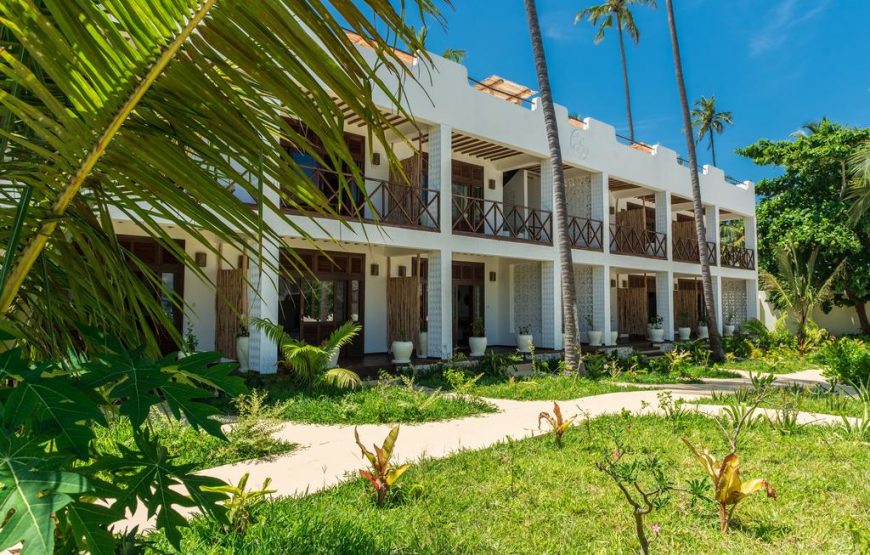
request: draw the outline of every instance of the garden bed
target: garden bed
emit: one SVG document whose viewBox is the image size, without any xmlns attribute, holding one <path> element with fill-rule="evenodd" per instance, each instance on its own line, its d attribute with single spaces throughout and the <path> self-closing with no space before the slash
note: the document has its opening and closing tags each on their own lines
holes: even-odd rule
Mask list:
<svg viewBox="0 0 870 555">
<path fill-rule="evenodd" d="M 797 386 L 783 387 L 766 398 L 759 405 L 760 407 L 778 410 L 788 409 L 787 410 L 840 416 L 863 417 L 866 411 L 870 411 L 868 404 L 844 394 L 830 393 Z M 738 392 L 728 394 L 719 394 L 692 401 L 697 404 L 720 405 L 738 404 L 744 400 Z"/>
<path fill-rule="evenodd" d="M 716 423 L 702 416 L 686 414 L 671 420 L 661 417 L 603 417 L 571 429 L 564 437 L 564 448 L 558 449 L 549 435 L 416 464 L 402 477 L 401 486 L 382 509 L 375 508 L 369 486 L 360 478 L 303 499 L 279 499 L 256 508 L 253 523 L 245 534 L 226 534 L 210 521 L 198 518 L 184 534 L 182 552 L 191 554 L 240 553 L 638 553 L 630 510 L 613 481 L 594 466 L 613 454 L 615 433 L 627 448 L 654 453 L 661 461 L 667 477 L 677 487 L 686 488 L 688 479 L 702 479 L 706 474 L 679 438 L 708 447 L 721 457 L 725 450 Z M 767 478 L 779 493 L 775 501 L 759 493 L 743 501 L 737 509 L 731 531 L 723 536 L 719 531 L 715 504 L 672 490 L 668 505 L 648 516 L 645 523 L 650 536 L 653 523 L 661 527 L 652 549 L 655 553 L 842 553 L 854 550 L 851 528 L 864 535 L 870 528 L 870 484 L 866 479 L 870 469 L 867 443 L 839 439 L 829 428 L 807 427 L 794 434 L 784 436 L 768 425 L 757 425 L 743 432 L 740 466 L 744 479 Z M 157 535 L 158 546 L 166 546 Z"/>
</svg>

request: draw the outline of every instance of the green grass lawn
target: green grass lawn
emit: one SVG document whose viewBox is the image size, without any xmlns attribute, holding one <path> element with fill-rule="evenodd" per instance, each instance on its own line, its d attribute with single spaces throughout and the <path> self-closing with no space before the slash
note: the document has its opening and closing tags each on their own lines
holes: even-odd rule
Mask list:
<svg viewBox="0 0 870 555">
<path fill-rule="evenodd" d="M 539 375 L 541 376 L 518 377 L 511 381 L 503 379 L 495 379 L 481 380 L 473 390 L 474 394 L 483 397 L 502 399 L 523 400 L 552 400 L 561 401 L 614 392 L 638 390 L 635 388 L 619 386 L 603 380 L 593 380 L 575 376 L 557 375 Z"/>
<path fill-rule="evenodd" d="M 401 422 L 405 423 L 424 422 L 458 418 L 485 413 L 495 412 L 495 407 L 479 399 L 469 399 L 447 396 L 442 393 L 427 393 L 401 386 L 390 386 L 380 385 L 352 391 L 323 391 L 314 393 L 292 389 L 270 390 L 270 396 L 280 404 L 282 417 L 287 420 L 323 424 L 356 424 Z"/>
<path fill-rule="evenodd" d="M 291 443 L 265 438 L 255 438 L 246 433 L 245 435 L 228 433 L 228 441 L 221 440 L 204 432 L 195 430 L 187 424 L 176 421 L 171 421 L 161 415 L 151 415 L 150 420 L 152 431 L 160 436 L 162 445 L 174 456 L 176 464 L 194 464 L 196 470 L 252 459 L 287 453 L 297 447 Z M 119 452 L 115 446 L 119 443 L 128 446 L 134 445 L 130 424 L 123 418 L 107 427 L 95 427 L 97 444 L 104 446 L 105 450 Z"/>
<path fill-rule="evenodd" d="M 819 369 L 824 366 L 812 356 L 785 358 L 772 363 L 761 359 L 746 359 L 722 363 L 721 367 L 726 369 L 781 374 L 791 373 L 809 369 Z"/>
<path fill-rule="evenodd" d="M 817 395 L 809 394 L 808 390 L 804 393 L 798 393 L 799 389 L 785 388 L 775 393 L 760 403 L 760 407 L 780 410 L 784 408 L 790 408 L 798 411 L 843 416 L 863 417 L 867 405 L 859 400 L 844 395 L 828 394 Z M 718 394 L 714 396 L 700 399 L 693 402 L 700 404 L 725 405 L 736 401 L 735 394 Z"/>
<path fill-rule="evenodd" d="M 254 510 L 254 523 L 244 535 L 225 534 L 214 524 L 198 518 L 186 532 L 181 551 L 188 554 L 259 553 L 385 554 L 572 553 L 637 554 L 631 512 L 614 483 L 594 466 L 614 449 L 613 433 L 635 452 L 652 451 L 662 460 L 667 477 L 678 487 L 685 488 L 687 480 L 705 477 L 704 471 L 680 440 L 681 435 L 722 455 L 724 446 L 715 422 L 691 413 L 676 421 L 654 416 L 600 418 L 569 430 L 560 450 L 549 435 L 419 463 L 402 476 L 401 489 L 382 509 L 375 508 L 370 488 L 359 478 L 302 499 L 278 499 Z M 870 532 L 870 454 L 867 443 L 840 440 L 827 428 L 807 427 L 792 435 L 781 435 L 767 425 L 758 425 L 743 433 L 740 468 L 744 479 L 767 478 L 779 492 L 776 501 L 759 493 L 743 501 L 737 509 L 730 533 L 720 535 L 715 505 L 707 501 L 692 504 L 687 493 L 673 490 L 668 505 L 648 516 L 646 526 L 661 525 L 660 537 L 651 547 L 652 553 L 767 554 L 794 553 L 849 553 L 854 549 L 848 526 Z"/>
<path fill-rule="evenodd" d="M 706 366 L 693 365 L 686 367 L 682 374 L 675 372 L 661 372 L 644 370 L 623 372 L 614 380 L 621 382 L 648 384 L 696 383 L 700 383 L 705 378 L 736 378 L 741 376 L 733 371 L 726 370 L 717 366 Z"/>
</svg>

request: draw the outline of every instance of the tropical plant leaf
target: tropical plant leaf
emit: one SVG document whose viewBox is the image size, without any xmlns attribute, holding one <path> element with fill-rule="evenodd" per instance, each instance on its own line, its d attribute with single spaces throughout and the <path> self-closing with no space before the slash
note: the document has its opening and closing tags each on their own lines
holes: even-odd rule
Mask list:
<svg viewBox="0 0 870 555">
<path fill-rule="evenodd" d="M 75 501 L 64 508 L 63 515 L 68 519 L 72 532 L 74 541 L 81 551 L 96 555 L 115 555 L 115 538 L 108 528 L 111 524 L 119 519 L 122 515 L 110 508 L 91 502 Z"/>
<path fill-rule="evenodd" d="M 22 555 L 53 553 L 56 527 L 54 516 L 62 509 L 74 501 L 75 497 L 91 490 L 86 477 L 76 473 L 59 471 L 51 467 L 57 458 L 46 458 L 43 451 L 41 456 L 39 446 L 33 442 L 19 442 L 14 436 L 3 434 L 0 438 L 0 522 L 4 523 L 0 531 L 0 550 L 6 550 L 22 542 Z"/>
</svg>

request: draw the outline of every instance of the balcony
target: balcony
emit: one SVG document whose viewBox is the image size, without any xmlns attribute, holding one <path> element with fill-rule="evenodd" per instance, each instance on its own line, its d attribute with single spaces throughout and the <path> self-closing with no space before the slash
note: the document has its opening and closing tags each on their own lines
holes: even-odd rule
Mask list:
<svg viewBox="0 0 870 555">
<path fill-rule="evenodd" d="M 579 217 L 569 216 L 568 221 L 568 228 L 569 240 L 572 248 L 591 250 L 603 250 L 603 224 L 601 221 Z"/>
<path fill-rule="evenodd" d="M 640 229 L 636 227 L 611 224 L 610 229 L 611 234 L 610 241 L 610 249 L 612 253 L 665 259 L 667 255 L 666 247 L 667 235 L 646 229 Z"/>
<path fill-rule="evenodd" d="M 683 238 L 673 240 L 673 260 L 685 262 L 699 263 L 700 255 L 697 241 Z M 717 265 L 716 254 L 716 242 L 707 241 L 707 263 L 710 265 Z"/>
<path fill-rule="evenodd" d="M 751 270 L 755 270 L 755 250 L 749 249 L 735 245 L 722 244 L 721 249 L 722 266 Z"/>
<path fill-rule="evenodd" d="M 469 196 L 452 195 L 453 230 L 455 234 L 480 235 L 497 239 L 552 244 L 552 214 L 548 211 Z"/>
<path fill-rule="evenodd" d="M 364 190 L 355 183 L 351 174 L 344 174 L 328 169 L 303 166 L 302 168 L 316 186 L 325 196 L 327 204 L 335 210 L 337 216 L 385 225 L 436 231 L 440 229 L 440 191 L 367 177 L 363 178 Z M 342 175 L 347 181 L 347 188 L 339 187 Z M 306 211 L 292 211 L 302 213 Z"/>
</svg>

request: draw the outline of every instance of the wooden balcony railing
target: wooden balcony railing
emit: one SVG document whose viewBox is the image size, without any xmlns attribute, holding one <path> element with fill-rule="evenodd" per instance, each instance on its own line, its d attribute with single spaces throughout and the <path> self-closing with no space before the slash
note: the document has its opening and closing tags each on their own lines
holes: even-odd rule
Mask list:
<svg viewBox="0 0 870 555">
<path fill-rule="evenodd" d="M 568 230 L 570 242 L 573 248 L 593 250 L 603 250 L 603 224 L 601 221 L 579 217 L 569 216 L 568 221 Z"/>
<path fill-rule="evenodd" d="M 610 249 L 612 253 L 661 258 L 667 258 L 666 246 L 667 234 L 626 226 L 611 224 L 610 229 L 611 234 L 610 241 Z"/>
<path fill-rule="evenodd" d="M 680 238 L 682 239 L 675 239 L 673 243 L 673 259 L 679 261 L 696 263 L 700 260 L 700 255 L 697 241 L 690 239 Z M 716 246 L 715 242 L 707 241 L 707 263 L 710 265 L 717 265 L 716 252 Z"/>
<path fill-rule="evenodd" d="M 739 246 L 723 244 L 721 247 L 721 253 L 722 265 L 730 267 L 752 270 L 755 270 L 755 251 L 752 249 L 747 249 Z"/>
<path fill-rule="evenodd" d="M 338 216 L 372 222 L 382 225 L 438 230 L 440 226 L 440 190 L 421 188 L 374 178 L 364 177 L 364 190 L 353 179 L 352 174 L 342 174 L 348 183 L 345 188 L 340 187 L 341 176 L 338 172 L 324 168 L 302 167 L 313 183 L 326 197 L 327 204 L 333 208 Z"/>
<path fill-rule="evenodd" d="M 552 216 L 550 212 L 538 209 L 479 198 L 459 195 L 452 195 L 453 232 L 461 234 L 482 235 L 499 239 L 525 241 L 552 244 Z"/>
</svg>

